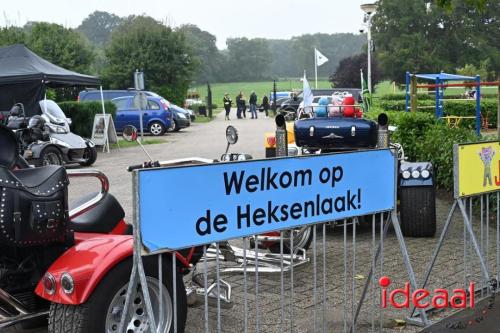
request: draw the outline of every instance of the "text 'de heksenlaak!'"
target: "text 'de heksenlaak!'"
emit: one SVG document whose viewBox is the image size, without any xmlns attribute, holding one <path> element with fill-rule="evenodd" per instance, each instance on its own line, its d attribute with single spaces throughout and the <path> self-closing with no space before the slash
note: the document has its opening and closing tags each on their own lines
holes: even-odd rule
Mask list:
<svg viewBox="0 0 500 333">
<path fill-rule="evenodd" d="M 139 170 L 134 178 L 138 192 L 138 221 L 142 236 L 142 242 L 149 252 L 178 249 L 310 224 L 364 215 L 393 209 L 395 204 L 396 161 L 390 150 L 373 150 L 355 152 L 239 162 Z"/>
</svg>

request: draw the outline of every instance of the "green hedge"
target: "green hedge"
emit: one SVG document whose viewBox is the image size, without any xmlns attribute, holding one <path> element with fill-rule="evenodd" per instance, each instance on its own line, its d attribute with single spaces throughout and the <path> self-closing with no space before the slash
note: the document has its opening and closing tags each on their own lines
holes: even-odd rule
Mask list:
<svg viewBox="0 0 500 333">
<path fill-rule="evenodd" d="M 208 113 L 208 107 L 204 104 L 200 104 L 196 105 L 192 105 L 190 109 L 194 111 L 197 114 L 199 114 L 199 108 L 202 106 L 206 108 L 207 110 L 207 115 Z M 212 104 L 212 110 L 214 110 L 218 108 L 218 105 L 213 103 Z"/>
<path fill-rule="evenodd" d="M 71 131 L 83 137 L 91 138 L 92 133 L 92 128 L 94 120 L 94 115 L 97 114 L 102 113 L 102 106 L 101 102 L 80 102 L 69 101 L 57 103 L 64 112 L 68 118 L 72 118 Z M 111 113 L 114 119 L 116 112 L 116 107 L 113 103 L 109 102 L 105 102 L 105 107 L 106 113 Z"/>
<path fill-rule="evenodd" d="M 430 113 L 388 112 L 378 109 L 365 114 L 366 118 L 376 120 L 380 112 L 385 112 L 389 118 L 389 124 L 393 125 L 397 127 L 396 131 L 391 135 L 391 141 L 401 143 L 404 149 L 405 155 L 409 161 L 429 161 L 434 165 L 436 185 L 450 191 L 453 187 L 453 144 L 457 143 L 474 142 L 479 140 L 472 129 L 460 128 L 449 128 L 441 121 L 437 121 Z"/>
<path fill-rule="evenodd" d="M 436 121 L 434 117 L 427 113 L 394 112 L 385 112 L 386 111 L 374 112 L 371 111 L 365 114 L 368 119 L 376 120 L 379 113 L 384 112 L 388 115 L 389 119 L 389 124 L 397 127 L 397 130 L 391 134 L 391 141 L 398 142 L 403 145 L 406 157 L 413 162 L 419 159 L 419 155 L 418 146 L 419 142 L 429 128 L 436 125 Z"/>
<path fill-rule="evenodd" d="M 444 101 L 444 115 L 463 116 L 475 116 L 475 100 L 469 101 Z M 481 99 L 481 111 L 482 115 L 487 117 L 490 127 L 496 127 L 497 119 L 497 99 Z M 378 107 L 385 111 L 405 111 L 405 100 L 379 100 Z M 419 113 L 435 114 L 435 101 L 431 100 L 418 100 L 418 106 L 430 106 L 427 108 L 418 110 Z M 463 127 L 470 128 L 474 128 L 474 120 L 472 119 L 468 120 L 466 119 L 461 123 Z"/>
<path fill-rule="evenodd" d="M 386 94 L 376 98 L 380 101 L 405 101 L 406 97 L 405 98 L 405 93 L 394 93 L 390 94 Z M 435 94 L 417 93 L 417 99 L 420 103 L 420 101 L 430 100 L 435 101 Z M 451 95 L 444 95 L 444 99 L 463 99 L 465 95 L 461 94 L 455 94 Z M 481 99 L 496 99 L 496 94 L 487 94 L 481 93 Z"/>
<path fill-rule="evenodd" d="M 425 133 L 423 138 L 417 148 L 417 154 L 420 160 L 428 161 L 432 161 L 435 171 L 435 179 L 438 186 L 449 190 L 453 190 L 453 145 L 456 143 L 462 143 L 479 141 L 480 138 L 475 135 L 474 131 L 462 128 L 451 128 L 442 124 L 438 124 L 429 128 Z"/>
<path fill-rule="evenodd" d="M 405 101 L 405 93 L 394 93 L 390 94 L 385 94 L 377 98 L 381 101 L 401 101 L 401 100 Z M 417 96 L 418 100 L 434 100 L 434 96 L 429 94 L 422 93 L 418 93 Z"/>
</svg>

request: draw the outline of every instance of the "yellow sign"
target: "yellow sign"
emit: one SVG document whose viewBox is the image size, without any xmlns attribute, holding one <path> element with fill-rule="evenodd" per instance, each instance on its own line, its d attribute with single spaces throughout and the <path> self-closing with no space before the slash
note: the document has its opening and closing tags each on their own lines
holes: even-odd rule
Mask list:
<svg viewBox="0 0 500 333">
<path fill-rule="evenodd" d="M 454 150 L 454 158 L 455 198 L 471 196 L 500 190 L 500 142 L 496 141 L 492 142 L 486 142 L 471 144 L 455 145 Z"/>
</svg>

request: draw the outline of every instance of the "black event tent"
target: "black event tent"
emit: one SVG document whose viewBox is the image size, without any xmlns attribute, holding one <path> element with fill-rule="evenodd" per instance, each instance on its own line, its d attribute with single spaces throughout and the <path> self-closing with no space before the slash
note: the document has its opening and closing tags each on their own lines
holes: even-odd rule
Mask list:
<svg viewBox="0 0 500 333">
<path fill-rule="evenodd" d="M 67 70 L 53 64 L 37 55 L 21 43 L 9 46 L 0 48 L 0 110 L 3 111 L 9 110 L 13 104 L 20 102 L 24 104 L 27 115 L 32 115 L 36 113 L 36 106 L 38 102 L 44 98 L 46 87 L 55 88 L 74 86 L 97 86 L 101 83 L 97 77 L 82 74 Z"/>
</svg>

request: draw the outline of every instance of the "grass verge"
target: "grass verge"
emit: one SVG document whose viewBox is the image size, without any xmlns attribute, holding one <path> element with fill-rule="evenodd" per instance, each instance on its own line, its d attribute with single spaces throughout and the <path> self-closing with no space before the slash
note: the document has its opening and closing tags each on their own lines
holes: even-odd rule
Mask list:
<svg viewBox="0 0 500 333">
<path fill-rule="evenodd" d="M 194 121 L 194 123 L 207 123 L 213 120 L 219 113 L 223 111 L 223 109 L 221 108 L 217 108 L 212 111 L 212 118 L 207 117 L 203 116 L 197 115 Z"/>
<path fill-rule="evenodd" d="M 138 143 L 134 142 L 129 142 L 122 139 L 119 139 L 118 145 L 117 143 L 113 143 L 111 144 L 111 148 L 122 148 L 134 147 L 138 146 Z M 167 142 L 167 140 L 162 138 L 150 138 L 146 137 L 142 143 L 144 145 L 159 144 Z"/>
<path fill-rule="evenodd" d="M 269 95 L 273 88 L 273 81 L 268 81 L 266 82 L 242 82 L 220 83 L 215 83 L 211 84 L 211 87 L 213 99 L 213 103 L 222 106 L 223 95 L 228 92 L 233 101 L 233 106 L 235 106 L 235 97 L 241 90 L 247 99 L 248 99 L 252 91 L 256 92 L 258 99 L 258 103 L 260 103 L 264 95 Z M 277 81 L 277 91 L 289 91 L 293 89 L 301 91 L 304 83 L 298 79 L 291 79 L 289 80 L 285 80 Z M 194 87 L 199 94 L 202 100 L 205 100 L 207 93 L 207 85 L 198 85 Z M 318 81 L 318 88 L 331 88 L 331 83 L 323 79 Z M 314 78 L 309 76 L 308 81 L 313 90 L 315 86 Z"/>
</svg>

